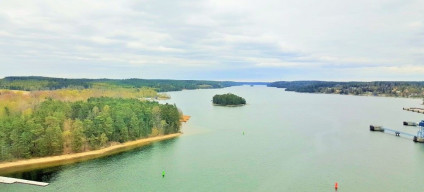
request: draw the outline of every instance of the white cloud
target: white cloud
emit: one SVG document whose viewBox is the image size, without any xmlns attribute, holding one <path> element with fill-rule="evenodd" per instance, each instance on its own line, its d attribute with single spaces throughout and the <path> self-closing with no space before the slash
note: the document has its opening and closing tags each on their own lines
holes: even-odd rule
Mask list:
<svg viewBox="0 0 424 192">
<path fill-rule="evenodd" d="M 383 68 L 385 71 L 397 74 L 404 74 L 408 75 L 417 74 L 421 75 L 424 74 L 424 66 L 415 66 L 407 65 L 405 66 L 397 66 L 385 67 Z"/>
<path fill-rule="evenodd" d="M 118 41 L 105 37 L 98 36 L 94 36 L 94 37 L 89 38 L 92 42 L 104 45 L 111 44 L 119 42 Z"/>
<path fill-rule="evenodd" d="M 419 0 L 381 0 L 369 1 L 365 0 L 345 1 L 319 0 L 300 1 L 294 0 L 270 0 L 252 1 L 230 0 L 193 0 L 171 1 L 154 0 L 137 1 L 133 0 L 115 1 L 83 1 L 23 0 L 19 1 L 5 0 L 0 2 L 0 65 L 33 66 L 42 66 L 46 63 L 55 63 L 59 66 L 80 66 L 78 62 L 84 62 L 84 66 L 96 76 L 101 76 L 104 71 L 93 70 L 98 66 L 115 71 L 117 66 L 121 66 L 122 70 L 151 70 L 156 72 L 149 78 L 172 78 L 171 73 L 162 73 L 158 70 L 154 70 L 154 65 L 167 66 L 167 71 L 188 71 L 196 70 L 200 73 L 209 70 L 219 70 L 226 71 L 228 79 L 232 78 L 231 70 L 260 68 L 283 72 L 287 69 L 296 69 L 298 74 L 289 74 L 296 79 L 309 79 L 305 75 L 307 70 L 336 70 L 340 77 L 357 78 L 361 75 L 367 75 L 366 79 L 383 71 L 391 73 L 393 79 L 402 79 L 405 72 L 421 77 L 413 71 L 421 71 L 424 60 L 422 55 L 424 48 L 424 2 Z M 2 70 L 0 76 L 17 75 L 20 71 Z M 57 73 L 46 68 L 46 73 L 53 77 Z M 364 73 L 357 69 L 370 70 Z M 329 78 L 323 75 L 322 79 Z M 278 78 L 274 76 L 268 79 Z"/>
</svg>

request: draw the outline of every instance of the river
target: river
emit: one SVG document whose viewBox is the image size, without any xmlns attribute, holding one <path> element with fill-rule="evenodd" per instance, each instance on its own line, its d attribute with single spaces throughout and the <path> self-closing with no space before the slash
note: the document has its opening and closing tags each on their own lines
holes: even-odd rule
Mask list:
<svg viewBox="0 0 424 192">
<path fill-rule="evenodd" d="M 172 98 L 163 102 L 174 103 L 186 114 L 193 117 L 182 127 L 184 134 L 178 138 L 155 143 L 135 150 L 108 157 L 56 168 L 46 169 L 12 175 L 21 178 L 49 182 L 50 186 L 42 187 L 19 184 L 0 184 L 0 191 L 102 191 L 179 191 L 184 192 L 197 191 L 334 191 L 334 183 L 338 182 L 340 191 L 422 191 L 424 187 L 424 144 L 415 143 L 410 139 L 379 132 L 369 132 L 369 124 L 376 124 L 410 133 L 416 134 L 418 128 L 401 126 L 403 121 L 418 121 L 424 118 L 423 114 L 403 111 L 402 107 L 419 107 L 423 100 L 417 99 L 297 93 L 263 86 L 239 86 L 219 89 L 187 90 L 169 93 Z M 213 106 L 211 102 L 213 95 L 229 92 L 244 97 L 248 104 L 240 107 Z M 162 178 L 162 170 L 167 174 Z"/>
</svg>

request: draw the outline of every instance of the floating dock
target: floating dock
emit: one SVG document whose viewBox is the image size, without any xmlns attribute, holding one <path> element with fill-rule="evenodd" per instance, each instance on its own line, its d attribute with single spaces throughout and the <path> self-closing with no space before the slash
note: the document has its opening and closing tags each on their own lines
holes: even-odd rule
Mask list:
<svg viewBox="0 0 424 192">
<path fill-rule="evenodd" d="M 384 128 L 381 126 L 374 125 L 370 125 L 370 131 L 379 131 L 384 132 Z"/>
<path fill-rule="evenodd" d="M 47 186 L 49 183 L 33 181 L 21 179 L 12 178 L 8 177 L 4 177 L 0 176 L 0 183 L 7 184 L 19 183 L 26 184 L 34 185 L 39 186 Z"/>
<path fill-rule="evenodd" d="M 405 121 L 404 120 L 403 125 L 408 126 L 418 126 L 418 122 L 409 122 Z"/>
<path fill-rule="evenodd" d="M 422 113 L 424 114 L 424 108 L 417 108 L 413 107 L 411 108 L 403 108 L 403 110 L 409 111 L 413 112 Z"/>
</svg>

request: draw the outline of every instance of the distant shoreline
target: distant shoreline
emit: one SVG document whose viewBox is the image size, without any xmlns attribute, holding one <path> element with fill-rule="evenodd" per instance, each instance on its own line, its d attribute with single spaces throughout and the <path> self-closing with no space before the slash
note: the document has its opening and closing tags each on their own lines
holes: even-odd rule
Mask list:
<svg viewBox="0 0 424 192">
<path fill-rule="evenodd" d="M 133 149 L 139 147 L 150 144 L 153 142 L 170 139 L 180 136 L 183 133 L 176 133 L 172 134 L 164 135 L 154 137 L 146 138 L 141 139 L 120 144 L 97 150 L 79 153 L 62 155 L 22 160 L 12 162 L 8 162 L 0 163 L 0 171 L 1 175 L 9 174 L 13 173 L 26 171 L 43 168 L 53 167 L 57 166 L 70 164 L 84 161 L 98 158 L 115 154 Z"/>
<path fill-rule="evenodd" d="M 424 99 L 421 97 L 408 97 L 400 96 L 382 95 L 378 95 L 360 94 L 346 94 L 332 93 L 314 92 L 303 92 L 293 91 L 289 91 L 283 90 L 287 92 L 288 92 L 304 94 L 314 94 L 331 95 L 349 96 L 367 97 L 375 97 L 390 98 L 394 98 L 411 99 Z M 282 89 L 284 88 L 280 88 L 272 87 L 278 89 Z M 424 103 L 422 104 L 423 106 L 424 104 Z"/>
</svg>

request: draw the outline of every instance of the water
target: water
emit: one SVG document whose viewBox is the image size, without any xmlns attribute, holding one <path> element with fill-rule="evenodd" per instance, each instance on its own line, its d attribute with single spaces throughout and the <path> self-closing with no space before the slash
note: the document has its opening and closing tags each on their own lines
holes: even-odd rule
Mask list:
<svg viewBox="0 0 424 192">
<path fill-rule="evenodd" d="M 41 187 L 17 184 L 11 185 L 0 185 L 0 191 L 185 191 L 334 191 L 334 183 L 339 182 L 339 191 L 422 191 L 424 187 L 424 144 L 418 144 L 408 139 L 384 133 L 368 131 L 371 123 L 415 134 L 418 128 L 401 126 L 403 121 L 417 121 L 424 119 L 422 114 L 403 111 L 402 107 L 420 106 L 421 100 L 415 99 L 294 93 L 275 88 L 239 86 L 222 89 L 190 90 L 169 93 L 173 99 L 164 102 L 175 103 L 185 114 L 193 116 L 183 127 L 183 136 L 175 139 L 159 142 L 132 151 L 109 157 L 52 169 L 45 169 L 14 176 L 50 182 L 49 186 Z M 240 107 L 228 107 L 212 106 L 211 101 L 213 95 L 231 92 L 246 98 L 248 105 Z M 166 176 L 162 179 L 162 171 L 166 171 Z"/>
</svg>

